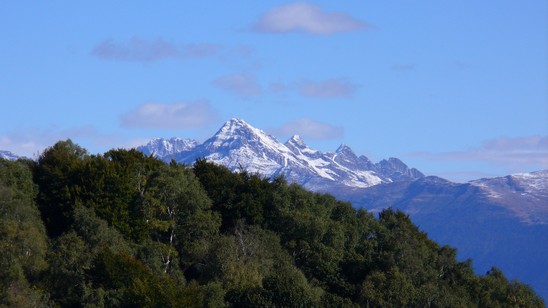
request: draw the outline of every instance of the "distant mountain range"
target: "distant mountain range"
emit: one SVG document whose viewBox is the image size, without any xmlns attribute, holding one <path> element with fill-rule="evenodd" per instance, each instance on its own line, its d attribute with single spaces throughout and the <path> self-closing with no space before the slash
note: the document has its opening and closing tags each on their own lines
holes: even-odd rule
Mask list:
<svg viewBox="0 0 548 308">
<path fill-rule="evenodd" d="M 501 269 L 510 278 L 515 278 L 532 286 L 548 302 L 548 170 L 472 181 L 467 183 L 455 183 L 435 176 L 426 176 L 416 169 L 410 168 L 397 158 L 389 158 L 373 164 L 366 156 L 357 156 L 347 145 L 342 145 L 334 152 L 322 152 L 309 148 L 299 136 L 294 136 L 284 143 L 239 119 L 232 119 L 224 124 L 216 134 L 202 143 L 193 140 L 176 138 L 167 139 L 157 138 L 136 149 L 167 162 L 173 160 L 190 165 L 200 157 L 224 166 L 234 171 L 245 170 L 271 179 L 282 175 L 290 182 L 297 183 L 313 191 L 330 193 L 342 200 L 349 201 L 356 207 L 378 212 L 387 207 L 401 210 L 410 215 L 411 219 L 434 240 L 441 244 L 447 244 L 457 248 L 459 259 L 471 258 L 476 272 L 484 273 L 494 265 Z M 17 159 L 17 155 L 6 151 L 0 151 L 0 158 Z"/>
<path fill-rule="evenodd" d="M 530 284 L 544 299 L 548 301 L 548 170 L 479 180 L 461 184 L 430 176 L 415 180 L 382 184 L 337 196 L 351 202 L 356 207 L 362 207 L 375 212 L 387 207 L 401 210 L 410 215 L 413 221 L 435 241 L 458 248 L 458 256 L 462 259 L 471 258 L 476 272 L 485 273 L 493 265 L 503 270 L 508 277 Z"/>
<path fill-rule="evenodd" d="M 0 150 L 0 159 L 15 160 L 16 160 L 21 157 L 9 151 L 4 151 Z"/>
<path fill-rule="evenodd" d="M 173 138 L 169 139 L 155 139 L 137 149 L 167 162 L 173 160 L 190 165 L 199 157 L 225 166 L 234 171 L 243 169 L 270 179 L 281 174 L 290 182 L 297 183 L 313 191 L 330 193 L 342 200 L 352 202 L 355 207 L 362 207 L 374 212 L 390 207 L 401 210 L 410 215 L 413 221 L 433 239 L 442 244 L 448 244 L 458 249 L 460 259 L 472 258 L 477 273 L 484 273 L 494 265 L 503 270 L 505 274 L 529 284 L 547 301 L 548 299 L 548 170 L 473 181 L 468 183 L 455 183 L 438 177 L 426 176 L 414 168 L 410 168 L 397 158 L 391 158 L 374 163 L 364 156 L 357 156 L 347 145 L 342 145 L 334 152 L 325 153 L 309 148 L 299 136 L 294 136 L 284 143 L 278 142 L 275 138 L 239 119 L 232 119 L 224 124 L 215 135 L 201 144 L 193 140 Z"/>
<path fill-rule="evenodd" d="M 152 155 L 167 162 L 173 159 L 180 163 L 193 164 L 197 158 L 205 158 L 210 161 L 223 165 L 234 171 L 241 169 L 269 178 L 283 175 L 288 181 L 298 183 L 310 190 L 317 191 L 330 191 L 334 189 L 347 189 L 364 188 L 384 183 L 421 178 L 425 176 L 418 170 L 408 168 L 403 162 L 396 158 L 391 158 L 374 164 L 365 156 L 356 156 L 349 146 L 341 145 L 335 152 L 325 153 L 309 148 L 299 136 L 295 135 L 286 142 L 282 143 L 259 129 L 253 127 L 241 119 L 232 119 L 224 124 L 216 134 L 201 144 L 193 140 L 176 138 L 168 139 L 155 139 L 137 149 L 148 155 Z"/>
</svg>

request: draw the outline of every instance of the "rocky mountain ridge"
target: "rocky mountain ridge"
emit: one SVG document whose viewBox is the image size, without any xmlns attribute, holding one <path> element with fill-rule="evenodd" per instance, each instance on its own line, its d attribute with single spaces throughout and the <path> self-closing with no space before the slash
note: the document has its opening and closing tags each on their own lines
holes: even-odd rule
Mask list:
<svg viewBox="0 0 548 308">
<path fill-rule="evenodd" d="M 200 145 L 196 141 L 185 139 L 179 139 L 190 145 L 177 153 L 170 150 L 178 147 L 169 139 L 156 139 L 137 149 L 147 154 L 153 153 L 156 157 L 166 161 L 173 159 L 180 163 L 190 164 L 194 163 L 196 159 L 203 158 L 226 167 L 234 171 L 241 169 L 269 178 L 273 178 L 282 174 L 288 181 L 300 184 L 313 191 L 329 191 L 335 187 L 348 189 L 369 187 L 383 183 L 421 178 L 423 174 L 416 169 L 410 168 L 397 158 L 391 158 L 373 164 L 366 156 L 357 156 L 349 146 L 342 145 L 334 152 L 321 152 L 308 147 L 299 136 L 295 135 L 283 144 L 267 133 L 250 125 L 241 119 L 232 119 L 224 124 L 216 134 Z"/>
<path fill-rule="evenodd" d="M 21 157 L 9 151 L 0 150 L 0 159 L 15 160 L 16 160 Z"/>
</svg>

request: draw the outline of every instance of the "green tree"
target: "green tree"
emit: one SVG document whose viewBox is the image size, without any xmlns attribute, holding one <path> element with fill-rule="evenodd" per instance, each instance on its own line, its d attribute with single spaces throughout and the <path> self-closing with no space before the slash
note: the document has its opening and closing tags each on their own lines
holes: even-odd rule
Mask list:
<svg viewBox="0 0 548 308">
<path fill-rule="evenodd" d="M 402 307 L 409 306 L 412 302 L 415 296 L 416 291 L 412 283 L 411 279 L 404 274 L 400 272 L 396 268 L 392 268 L 385 272 L 377 271 L 369 275 L 364 282 L 362 286 L 361 302 L 364 306 L 371 307 Z"/>
<path fill-rule="evenodd" d="M 87 275 L 93 261 L 93 256 L 86 245 L 85 241 L 74 232 L 70 231 L 55 239 L 47 255 L 48 262 L 50 266 L 45 278 L 45 283 L 54 300 L 62 306 L 67 306 L 76 305 L 82 301 L 88 280 Z"/>
<path fill-rule="evenodd" d="M 108 248 L 104 248 L 99 254 L 94 263 L 91 272 L 93 277 L 94 283 L 105 290 L 105 299 L 104 301 L 106 306 L 127 306 L 150 307 L 173 307 L 182 305 L 182 290 L 176 286 L 169 276 L 163 275 L 155 275 L 139 260 L 132 256 L 122 253 L 114 253 Z"/>
<path fill-rule="evenodd" d="M 210 241 L 218 232 L 220 224 L 220 216 L 210 210 L 211 202 L 191 170 L 182 165 L 173 164 L 163 167 L 149 180 L 144 196 L 142 208 L 144 218 L 150 231 L 151 239 L 157 243 L 158 251 L 162 251 L 160 255 L 163 266 L 163 272 L 168 272 L 179 255 L 181 261 L 186 267 L 190 267 L 202 260 L 207 252 Z"/>
<path fill-rule="evenodd" d="M 148 181 L 153 177 L 164 164 L 160 161 L 152 157 L 148 157 L 135 150 L 116 149 L 109 151 L 102 156 L 94 156 L 85 161 L 84 176 L 85 182 L 84 186 L 86 190 L 80 197 L 81 203 L 94 208 L 98 216 L 116 229 L 128 239 L 138 241 L 145 240 L 148 236 L 148 227 L 143 216 L 142 205 L 146 191 Z"/>
<path fill-rule="evenodd" d="M 34 170 L 34 180 L 40 189 L 37 198 L 37 202 L 45 225 L 49 235 L 55 237 L 60 235 L 69 229 L 72 224 L 72 212 L 77 202 L 77 197 L 81 189 L 82 176 L 81 178 L 82 159 L 88 156 L 87 151 L 75 144 L 70 140 L 56 142 L 55 145 L 45 150 L 39 158 L 38 163 Z"/>
<path fill-rule="evenodd" d="M 321 288 L 311 286 L 303 273 L 289 263 L 277 263 L 274 266 L 270 274 L 264 279 L 263 284 L 267 296 L 276 307 L 313 307 L 319 305 L 324 292 Z"/>
<path fill-rule="evenodd" d="M 541 298 L 533 292 L 531 288 L 516 281 L 509 283 L 507 279 L 501 271 L 494 266 L 485 276 L 480 279 L 479 302 L 479 306 L 492 307 L 501 307 L 505 306 L 522 307 L 544 307 L 544 304 Z"/>
<path fill-rule="evenodd" d="M 265 179 L 261 179 L 258 175 L 250 175 L 243 170 L 237 173 L 230 172 L 227 168 L 210 163 L 203 159 L 196 161 L 193 167 L 194 172 L 212 201 L 212 208 L 221 214 L 222 220 L 221 231 L 225 232 L 233 230 L 239 220 L 244 219 L 246 224 L 251 225 L 255 224 L 260 225 L 264 223 L 264 204 L 269 198 L 270 183 Z"/>
<path fill-rule="evenodd" d="M 14 162 L 0 159 L 0 305 L 15 306 L 35 306 L 47 302 L 47 295 L 40 289 L 32 286 L 36 284 L 40 275 L 48 267 L 45 258 L 47 248 L 47 239 L 45 229 L 40 218 L 39 212 L 34 202 L 37 190 L 32 181 L 32 175 L 29 167 L 30 163 L 22 160 Z"/>
</svg>

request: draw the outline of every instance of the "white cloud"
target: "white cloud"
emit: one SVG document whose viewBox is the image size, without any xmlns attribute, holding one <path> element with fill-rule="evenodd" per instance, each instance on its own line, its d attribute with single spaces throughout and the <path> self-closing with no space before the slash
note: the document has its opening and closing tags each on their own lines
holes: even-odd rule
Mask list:
<svg viewBox="0 0 548 308">
<path fill-rule="evenodd" d="M 358 90 L 359 86 L 351 83 L 348 79 L 344 78 L 337 79 L 333 79 L 319 82 L 309 81 L 303 81 L 298 84 L 298 90 L 301 95 L 310 97 L 321 98 L 332 98 L 349 97 L 353 95 Z"/>
<path fill-rule="evenodd" d="M 152 103 L 143 104 L 136 109 L 119 117 L 123 127 L 134 128 L 172 129 L 176 130 L 201 128 L 209 124 L 217 118 L 216 113 L 207 101 L 202 100 L 193 102 L 180 102 L 172 104 Z"/>
<path fill-rule="evenodd" d="M 253 76 L 246 74 L 235 74 L 231 75 L 227 75 L 216 79 L 213 83 L 217 86 L 224 89 L 234 93 L 242 97 L 246 97 L 258 95 L 261 95 L 263 91 L 260 85 L 258 84 Z"/>
<path fill-rule="evenodd" d="M 344 130 L 342 127 L 338 127 L 331 125 L 327 123 L 317 121 L 307 118 L 303 118 L 287 123 L 280 127 L 271 130 L 273 134 L 279 135 L 290 136 L 295 134 L 300 135 L 303 139 L 316 140 L 322 140 L 335 139 L 342 138 L 344 134 Z"/>
<path fill-rule="evenodd" d="M 261 32 L 273 32 L 277 33 L 290 32 L 302 32 L 320 35 L 326 35 L 340 32 L 358 30 L 369 27 L 366 23 L 358 20 L 344 13 L 323 11 L 321 8 L 315 5 L 303 2 L 297 2 L 280 6 L 272 9 L 263 15 L 258 22 L 254 25 L 254 29 Z"/>
<path fill-rule="evenodd" d="M 122 61 L 152 62 L 170 58 L 201 58 L 215 55 L 220 48 L 220 45 L 210 44 L 195 44 L 177 45 L 159 38 L 151 41 L 137 37 L 133 37 L 127 42 L 115 42 L 111 40 L 107 40 L 99 44 L 93 49 L 92 54 L 102 59 Z"/>
</svg>

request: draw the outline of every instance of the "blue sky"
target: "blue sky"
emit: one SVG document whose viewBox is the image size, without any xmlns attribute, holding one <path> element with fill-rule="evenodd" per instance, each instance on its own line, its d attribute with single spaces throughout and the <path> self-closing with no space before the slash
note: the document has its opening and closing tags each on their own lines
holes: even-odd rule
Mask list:
<svg viewBox="0 0 548 308">
<path fill-rule="evenodd" d="M 2 3 L 0 11 L 0 105 L 0 149 L 32 157 L 58 140 L 70 138 L 93 153 L 101 153 L 111 148 L 137 146 L 155 137 L 180 137 L 206 140 L 229 118 L 239 117 L 284 141 L 293 134 L 299 134 L 309 146 L 324 151 L 334 151 L 342 142 L 374 161 L 395 156 L 427 174 L 441 176 L 458 181 L 548 168 L 548 4 L 542 0 L 510 1 L 320 1 L 302 2 L 237 0 L 233 1 L 95 1 L 84 4 L 73 1 L 38 2 L 14 1 Z"/>
</svg>

